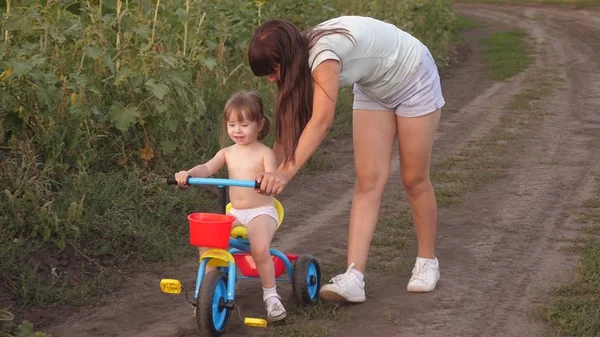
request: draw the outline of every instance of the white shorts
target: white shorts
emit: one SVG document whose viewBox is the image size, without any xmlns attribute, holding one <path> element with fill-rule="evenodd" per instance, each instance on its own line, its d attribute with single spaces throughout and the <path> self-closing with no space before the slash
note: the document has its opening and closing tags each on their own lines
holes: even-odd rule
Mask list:
<svg viewBox="0 0 600 337">
<path fill-rule="evenodd" d="M 372 97 L 362 90 L 359 84 L 355 84 L 353 89 L 354 95 L 353 110 L 395 111 L 396 115 L 403 117 L 416 117 L 428 114 L 442 107 L 445 103 L 442 93 L 438 70 L 434 60 L 428 48 L 423 44 L 422 60 L 416 72 L 409 78 L 404 86 L 400 88 L 392 95 L 388 99 L 383 100 Z"/>
<path fill-rule="evenodd" d="M 247 209 L 243 209 L 239 210 L 232 208 L 229 213 L 236 218 L 238 222 L 240 222 L 243 226 L 247 226 L 252 220 L 258 216 L 262 215 L 266 215 L 272 217 L 278 224 L 278 214 L 276 208 L 273 206 L 264 206 L 262 207 L 253 208 Z"/>
</svg>

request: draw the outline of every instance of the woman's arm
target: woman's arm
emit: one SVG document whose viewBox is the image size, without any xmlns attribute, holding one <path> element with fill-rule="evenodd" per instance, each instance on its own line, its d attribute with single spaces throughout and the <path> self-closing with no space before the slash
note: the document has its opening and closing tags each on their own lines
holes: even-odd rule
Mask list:
<svg viewBox="0 0 600 337">
<path fill-rule="evenodd" d="M 295 162 L 280 163 L 280 158 L 284 158 L 280 144 L 274 144 L 274 151 L 279 152 L 277 159 L 279 166 L 276 172 L 264 172 L 257 177 L 257 180 L 260 184 L 260 190 L 262 194 L 269 195 L 282 193 L 288 183 L 299 171 L 321 144 L 327 134 L 333 123 L 334 116 L 339 87 L 339 81 L 340 63 L 335 60 L 326 60 L 319 65 L 313 72 L 314 82 L 314 87 L 313 110 L 311 118 L 305 127 L 299 139 L 295 154 Z"/>
<path fill-rule="evenodd" d="M 333 123 L 339 88 L 339 81 L 340 63 L 335 60 L 325 60 L 313 71 L 314 81 L 314 87 L 313 110 L 311 118 L 304 129 L 300 137 L 295 154 L 295 162 L 284 163 L 280 164 L 278 171 L 282 173 L 289 179 L 296 175 L 301 168 L 315 152 L 325 138 Z"/>
</svg>

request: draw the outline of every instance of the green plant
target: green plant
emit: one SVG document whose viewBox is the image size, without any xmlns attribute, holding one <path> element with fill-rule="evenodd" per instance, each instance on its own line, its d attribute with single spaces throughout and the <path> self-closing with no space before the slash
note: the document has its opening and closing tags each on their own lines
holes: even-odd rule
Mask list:
<svg viewBox="0 0 600 337">
<path fill-rule="evenodd" d="M 28 321 L 24 321 L 17 325 L 13 322 L 15 316 L 10 312 L 4 309 L 0 311 L 0 336 L 3 337 L 50 337 L 52 336 L 39 332 L 35 332 L 33 328 L 33 324 Z"/>
</svg>

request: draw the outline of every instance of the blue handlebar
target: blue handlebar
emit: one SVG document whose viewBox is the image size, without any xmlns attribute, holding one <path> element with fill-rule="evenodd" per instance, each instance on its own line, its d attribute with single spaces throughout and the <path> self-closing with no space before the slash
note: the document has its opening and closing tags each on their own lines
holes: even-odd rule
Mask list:
<svg viewBox="0 0 600 337">
<path fill-rule="evenodd" d="M 261 186 L 256 181 L 250 180 L 222 179 L 224 178 L 198 178 L 188 177 L 187 184 L 194 185 L 207 185 L 226 186 L 245 187 L 257 189 Z M 167 184 L 177 184 L 174 176 L 169 176 L 167 179 Z"/>
<path fill-rule="evenodd" d="M 188 183 L 191 185 L 207 185 L 228 186 L 243 187 L 256 188 L 257 182 L 253 180 L 238 180 L 232 179 L 210 178 L 188 178 Z"/>
</svg>

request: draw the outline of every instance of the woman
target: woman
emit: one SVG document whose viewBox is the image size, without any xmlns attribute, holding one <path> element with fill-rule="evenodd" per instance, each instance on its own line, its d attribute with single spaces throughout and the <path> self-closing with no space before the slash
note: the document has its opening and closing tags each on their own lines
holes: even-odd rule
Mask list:
<svg viewBox="0 0 600 337">
<path fill-rule="evenodd" d="M 428 292 L 435 288 L 440 276 L 438 261 L 434 253 L 437 210 L 436 200 L 429 176 L 430 160 L 433 141 L 444 101 L 436 65 L 426 46 L 409 34 L 390 24 L 369 17 L 345 16 L 329 20 L 303 33 L 289 22 L 278 20 L 267 21 L 256 30 L 249 48 L 249 62 L 254 74 L 276 82 L 279 89 L 276 105 L 276 135 L 274 147 L 279 167 L 276 172 L 261 174 L 258 178 L 261 193 L 277 195 L 281 193 L 289 182 L 321 144 L 333 122 L 339 87 L 353 85 L 354 94 L 353 111 L 353 137 L 356 181 L 351 211 L 348 244 L 348 268 L 345 273 L 336 276 L 319 290 L 323 299 L 353 302 L 365 302 L 364 273 L 369 248 L 376 225 L 384 187 L 388 179 L 395 137 L 398 136 L 400 157 L 401 178 L 409 200 L 415 225 L 418 243 L 418 255 L 407 288 L 408 292 Z"/>
</svg>

